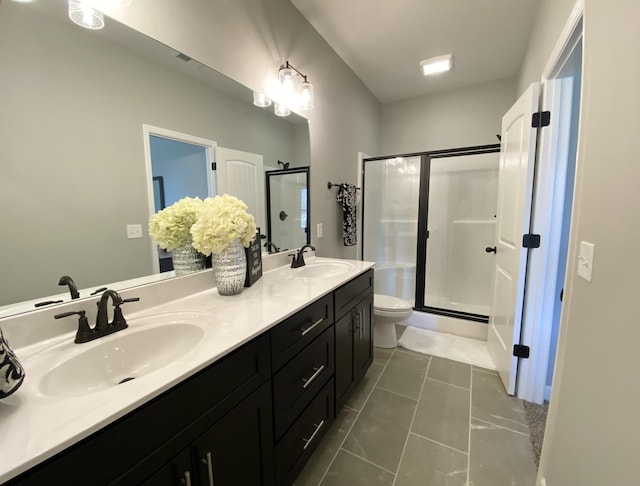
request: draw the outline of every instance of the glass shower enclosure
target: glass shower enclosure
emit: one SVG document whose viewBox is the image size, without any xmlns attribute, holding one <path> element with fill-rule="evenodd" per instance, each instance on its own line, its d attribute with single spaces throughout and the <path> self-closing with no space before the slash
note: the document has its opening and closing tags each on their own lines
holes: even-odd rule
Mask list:
<svg viewBox="0 0 640 486">
<path fill-rule="evenodd" d="M 376 262 L 375 292 L 396 296 L 413 302 L 416 310 L 487 323 L 490 311 L 494 246 L 499 162 L 499 144 L 458 149 L 365 159 L 363 166 L 363 226 L 362 256 L 364 260 Z"/>
</svg>

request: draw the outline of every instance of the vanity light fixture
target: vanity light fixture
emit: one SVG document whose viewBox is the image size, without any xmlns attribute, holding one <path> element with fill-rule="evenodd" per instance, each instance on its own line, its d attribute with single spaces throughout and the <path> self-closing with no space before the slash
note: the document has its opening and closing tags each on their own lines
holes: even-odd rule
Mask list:
<svg viewBox="0 0 640 486">
<path fill-rule="evenodd" d="M 280 67 L 278 74 L 278 80 L 279 82 L 277 100 L 274 107 L 275 113 L 279 116 L 286 116 L 290 114 L 291 108 L 299 108 L 303 110 L 309 110 L 313 109 L 314 103 L 314 95 L 313 86 L 308 80 L 307 76 L 286 61 L 285 65 Z"/>
<path fill-rule="evenodd" d="M 425 76 L 431 75 L 448 71 L 452 68 L 453 60 L 452 54 L 446 54 L 448 55 L 439 56 L 424 60 L 420 61 L 420 65 Z"/>
<path fill-rule="evenodd" d="M 103 13 L 93 8 L 87 4 L 85 0 L 68 0 L 68 6 L 69 18 L 76 24 L 89 29 L 96 30 L 104 28 L 104 17 Z"/>
<path fill-rule="evenodd" d="M 253 94 L 253 103 L 255 106 L 262 107 L 267 107 L 271 106 L 272 102 L 272 100 L 267 96 L 263 93 L 258 92 L 254 91 Z"/>
</svg>

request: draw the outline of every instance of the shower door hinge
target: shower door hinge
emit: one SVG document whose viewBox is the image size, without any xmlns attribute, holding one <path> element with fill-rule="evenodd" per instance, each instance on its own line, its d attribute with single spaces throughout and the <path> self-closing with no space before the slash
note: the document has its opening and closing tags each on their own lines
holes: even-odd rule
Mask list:
<svg viewBox="0 0 640 486">
<path fill-rule="evenodd" d="M 530 347 L 528 346 L 523 345 L 519 344 L 515 344 L 513 348 L 513 356 L 520 358 L 529 358 L 530 352 Z"/>
<path fill-rule="evenodd" d="M 522 240 L 522 247 L 525 248 L 531 249 L 532 248 L 539 248 L 540 246 L 540 240 L 541 238 L 539 234 L 524 234 Z"/>
<path fill-rule="evenodd" d="M 550 125 L 550 111 L 544 111 L 540 112 L 532 113 L 532 127 L 535 128 L 545 127 Z"/>
<path fill-rule="evenodd" d="M 211 165 L 211 170 L 214 171 L 217 169 L 217 165 L 216 162 L 212 162 Z"/>
</svg>

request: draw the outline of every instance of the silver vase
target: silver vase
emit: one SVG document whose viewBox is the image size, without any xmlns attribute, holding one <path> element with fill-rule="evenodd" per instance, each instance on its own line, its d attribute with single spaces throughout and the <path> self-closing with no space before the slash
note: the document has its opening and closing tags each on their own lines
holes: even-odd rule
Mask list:
<svg viewBox="0 0 640 486">
<path fill-rule="evenodd" d="M 205 257 L 191 246 L 191 240 L 189 242 L 172 250 L 172 260 L 174 269 L 176 276 L 186 275 L 204 269 L 205 263 Z"/>
<path fill-rule="evenodd" d="M 227 296 L 241 293 L 244 287 L 246 271 L 246 260 L 245 251 L 239 239 L 235 239 L 227 248 L 220 253 L 216 254 L 212 254 L 212 264 L 215 282 L 219 294 Z"/>
</svg>

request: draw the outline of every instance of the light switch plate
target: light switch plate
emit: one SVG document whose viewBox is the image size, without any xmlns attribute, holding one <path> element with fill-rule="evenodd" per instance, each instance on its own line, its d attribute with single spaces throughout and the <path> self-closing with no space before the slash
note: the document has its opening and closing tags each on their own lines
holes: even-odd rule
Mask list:
<svg viewBox="0 0 640 486">
<path fill-rule="evenodd" d="M 137 239 L 142 238 L 142 226 L 139 224 L 129 224 L 126 226 L 127 234 L 127 238 L 130 239 Z"/>
<path fill-rule="evenodd" d="M 578 269 L 577 271 L 578 275 L 588 281 L 591 281 L 591 278 L 594 260 L 594 255 L 595 245 L 592 243 L 581 241 L 580 245 L 580 249 L 578 259 Z"/>
<path fill-rule="evenodd" d="M 323 237 L 323 224 L 321 223 L 317 223 L 317 237 L 318 239 Z"/>
</svg>

